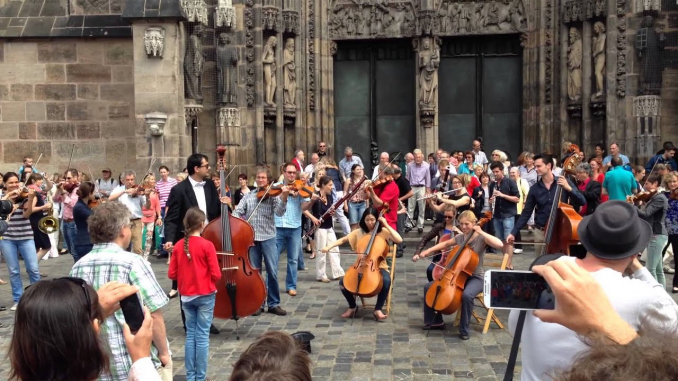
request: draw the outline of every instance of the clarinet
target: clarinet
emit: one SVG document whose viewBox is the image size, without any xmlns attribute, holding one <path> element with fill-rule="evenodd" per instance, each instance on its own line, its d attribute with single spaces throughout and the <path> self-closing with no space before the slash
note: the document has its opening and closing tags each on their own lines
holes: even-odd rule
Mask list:
<svg viewBox="0 0 678 381">
<path fill-rule="evenodd" d="M 494 217 L 495 206 L 496 202 L 496 195 L 493 195 L 491 206 L 491 212 Z M 499 188 L 498 183 L 495 183 L 495 192 L 499 190 Z"/>
</svg>

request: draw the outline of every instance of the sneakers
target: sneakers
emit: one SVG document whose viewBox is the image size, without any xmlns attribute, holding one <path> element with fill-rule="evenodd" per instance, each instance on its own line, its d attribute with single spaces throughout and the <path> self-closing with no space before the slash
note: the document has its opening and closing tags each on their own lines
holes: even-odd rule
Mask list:
<svg viewBox="0 0 678 381">
<path fill-rule="evenodd" d="M 523 249 L 519 248 L 515 248 L 517 249 L 514 249 L 514 254 L 519 254 L 523 253 Z"/>
<path fill-rule="evenodd" d="M 670 274 L 674 274 L 675 272 L 676 271 L 669 266 L 664 266 L 663 269 L 664 272 Z"/>
<path fill-rule="evenodd" d="M 330 280 L 327 278 L 321 278 L 323 279 L 318 279 L 318 282 L 329 283 L 330 283 Z"/>
<path fill-rule="evenodd" d="M 178 294 L 178 291 L 176 290 L 171 290 L 167 295 L 169 299 L 175 298 Z"/>
<path fill-rule="evenodd" d="M 14 303 L 12 307 L 9 309 L 12 311 L 16 311 L 17 307 L 18 307 L 18 303 Z"/>
<path fill-rule="evenodd" d="M 268 313 L 274 314 L 280 316 L 284 316 L 288 313 L 280 307 L 278 306 L 276 306 L 276 307 L 268 309 Z"/>
</svg>

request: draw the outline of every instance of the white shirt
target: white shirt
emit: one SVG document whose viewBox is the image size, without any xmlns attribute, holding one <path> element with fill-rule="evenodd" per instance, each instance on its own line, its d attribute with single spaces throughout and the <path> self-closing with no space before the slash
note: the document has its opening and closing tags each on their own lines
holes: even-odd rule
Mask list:
<svg viewBox="0 0 678 381">
<path fill-rule="evenodd" d="M 486 155 L 483 151 L 477 151 L 479 152 L 473 151 L 475 158 L 474 163 L 481 164 L 481 165 L 488 164 L 489 164 L 489 162 Z"/>
<path fill-rule="evenodd" d="M 304 172 L 310 175 L 313 173 L 315 166 L 314 164 L 310 164 L 305 167 Z"/>
<path fill-rule="evenodd" d="M 196 197 L 197 202 L 200 209 L 205 215 L 205 223 L 209 223 L 207 215 L 207 210 L 205 192 L 204 187 L 205 181 L 200 182 L 196 182 L 193 178 L 189 176 L 188 178 Z"/>
<path fill-rule="evenodd" d="M 132 219 L 139 219 L 143 217 L 142 212 L 142 207 L 146 202 L 146 196 L 130 197 L 126 192 L 126 186 L 122 185 L 116 188 L 113 192 L 122 192 L 122 195 L 117 200 L 126 206 L 132 215 Z"/>
<path fill-rule="evenodd" d="M 655 335 L 673 331 L 678 323 L 678 306 L 660 284 L 652 276 L 647 269 L 644 267 L 634 273 L 631 278 L 622 276 L 620 272 L 607 268 L 590 273 L 601 285 L 609 298 L 613 307 L 622 318 L 641 335 Z M 570 368 L 575 358 L 589 348 L 574 331 L 555 323 L 545 323 L 527 312 L 521 340 L 522 381 L 539 381 L 551 379 L 550 375 L 557 371 Z M 513 310 L 509 316 L 509 328 L 511 335 L 515 332 L 519 311 Z M 575 257 L 563 257 L 559 260 L 575 260 Z"/>
</svg>

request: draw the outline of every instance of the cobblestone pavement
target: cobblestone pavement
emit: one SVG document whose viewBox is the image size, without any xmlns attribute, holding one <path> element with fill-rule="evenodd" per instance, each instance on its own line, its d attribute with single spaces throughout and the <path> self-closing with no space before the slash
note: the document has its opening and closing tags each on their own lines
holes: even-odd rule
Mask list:
<svg viewBox="0 0 678 381">
<path fill-rule="evenodd" d="M 282 330 L 287 332 L 310 331 L 317 337 L 312 341 L 313 380 L 499 380 L 503 377 L 512 339 L 506 330 L 498 329 L 493 323 L 488 334 L 482 335 L 482 326 L 472 322 L 470 340 L 462 341 L 457 335 L 457 327 L 452 327 L 453 317 L 447 316 L 448 330 L 427 333 L 422 330 L 423 287 L 426 282 L 426 262 L 413 263 L 410 259 L 420 235 L 414 231 L 406 234 L 407 246 L 404 257 L 398 260 L 391 314 L 385 322 L 375 322 L 370 311 L 361 311 L 355 321 L 345 320 L 339 316 L 348 307 L 335 282 L 326 284 L 315 281 L 315 262 L 304 255 L 308 271 L 300 272 L 298 282 L 298 296 L 292 297 L 283 293 L 281 306 L 288 311 L 288 316 L 281 317 L 265 313 L 258 317 L 250 317 L 240 320 L 239 330 L 240 340 L 236 340 L 234 321 L 215 320 L 215 325 L 221 330 L 221 334 L 211 336 L 208 376 L 220 381 L 228 379 L 234 363 L 255 338 L 268 330 Z M 175 380 L 185 381 L 184 357 L 184 338 L 178 300 L 174 298 L 163 310 L 174 360 Z M 11 290 L 9 284 L 0 286 L 0 305 L 7 305 L 7 311 L 0 312 L 0 351 L 5 355 L 11 338 L 14 314 L 8 310 L 11 304 Z M 73 262 L 70 254 L 40 262 L 41 270 L 51 278 L 67 275 Z M 152 257 L 151 262 L 160 283 L 169 291 L 170 283 L 166 276 L 167 266 L 164 261 Z M 534 258 L 533 250 L 528 247 L 523 254 L 514 256 L 515 269 L 526 269 Z M 9 364 L 4 357 L 0 365 L 0 379 L 8 379 Z M 284 292 L 285 258 L 280 262 L 279 281 Z M 355 256 L 342 256 L 342 264 L 345 269 L 354 262 Z M 506 324 L 508 315 L 507 311 L 498 311 L 499 318 Z M 7 281 L 8 277 L 3 264 L 0 277 Z M 28 285 L 27 276 L 22 273 L 24 285 Z M 485 312 L 476 308 L 483 317 Z"/>
</svg>

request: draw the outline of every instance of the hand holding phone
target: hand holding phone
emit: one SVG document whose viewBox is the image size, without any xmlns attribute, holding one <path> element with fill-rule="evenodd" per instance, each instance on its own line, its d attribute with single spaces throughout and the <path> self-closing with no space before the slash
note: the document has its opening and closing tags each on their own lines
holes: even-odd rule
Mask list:
<svg viewBox="0 0 678 381">
<path fill-rule="evenodd" d="M 555 299 L 546 280 L 540 275 L 530 271 L 502 271 L 490 270 L 485 273 L 484 282 L 484 301 L 487 308 L 502 309 L 530 310 L 541 309 L 553 309 L 555 306 Z"/>
<path fill-rule="evenodd" d="M 136 360 L 150 356 L 150 352 L 152 340 L 152 331 L 153 321 L 148 308 L 144 308 L 143 311 L 144 316 L 143 323 L 136 333 L 137 334 L 133 334 L 129 325 L 125 324 L 123 328 L 123 332 L 127 348 L 134 363 Z"/>
<path fill-rule="evenodd" d="M 126 323 L 129 327 L 132 333 L 136 333 L 141 328 L 144 321 L 144 312 L 138 295 L 135 293 L 120 301 L 120 306 L 122 310 Z"/>
</svg>

